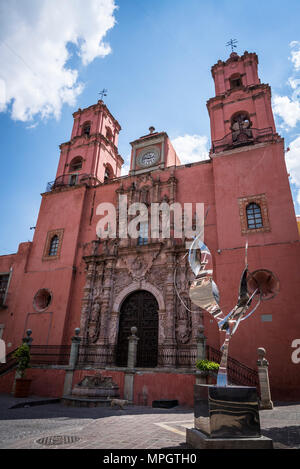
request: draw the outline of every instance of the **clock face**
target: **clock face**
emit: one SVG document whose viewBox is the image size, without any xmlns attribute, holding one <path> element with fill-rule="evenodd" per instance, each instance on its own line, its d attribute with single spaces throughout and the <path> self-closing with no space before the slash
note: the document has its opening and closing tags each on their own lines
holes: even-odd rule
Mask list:
<svg viewBox="0 0 300 469">
<path fill-rule="evenodd" d="M 151 166 L 158 161 L 159 157 L 159 155 L 157 151 L 153 150 L 148 150 L 141 155 L 138 160 L 139 164 L 144 167 L 148 167 Z"/>
</svg>

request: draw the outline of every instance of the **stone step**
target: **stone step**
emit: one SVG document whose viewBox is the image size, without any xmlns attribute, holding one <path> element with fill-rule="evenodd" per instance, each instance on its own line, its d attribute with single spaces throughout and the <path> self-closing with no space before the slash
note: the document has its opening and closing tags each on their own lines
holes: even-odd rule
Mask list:
<svg viewBox="0 0 300 469">
<path fill-rule="evenodd" d="M 158 400 L 156 400 L 152 401 L 152 407 L 155 408 L 172 408 L 176 406 L 178 406 L 178 400 L 162 399 Z"/>
</svg>

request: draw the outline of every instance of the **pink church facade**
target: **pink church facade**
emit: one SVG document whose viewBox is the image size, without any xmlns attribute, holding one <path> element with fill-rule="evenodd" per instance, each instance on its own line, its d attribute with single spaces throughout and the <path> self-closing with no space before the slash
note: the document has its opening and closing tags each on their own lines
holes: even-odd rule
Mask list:
<svg viewBox="0 0 300 469">
<path fill-rule="evenodd" d="M 87 364 L 90 370 L 109 370 L 122 389 L 122 371 L 126 365 L 126 345 L 131 326 L 137 326 L 139 341 L 137 369 L 142 370 L 137 382 L 136 398 L 147 387 L 150 396 L 159 397 L 151 388 L 162 394 L 168 386 L 174 399 L 175 389 L 182 397 L 181 402 L 191 403 L 194 366 L 197 354 L 197 336 L 202 327 L 209 346 L 219 349 L 223 339 L 211 317 L 190 303 L 188 292 L 193 276 L 187 262 L 185 238 L 152 239 L 147 229 L 139 239 L 124 238 L 100 239 L 95 235 L 100 218 L 97 208 L 103 202 L 112 204 L 119 216 L 119 196 L 126 196 L 128 203 L 143 202 L 148 208 L 153 203 L 205 203 L 205 241 L 213 255 L 215 281 L 219 285 L 222 310 L 228 311 L 235 305 L 240 277 L 244 265 L 245 243 L 248 238 L 248 260 L 250 271 L 265 268 L 275 273 L 280 283 L 280 292 L 272 301 L 264 303 L 239 329 L 230 344 L 230 355 L 250 368 L 256 368 L 257 347 L 267 348 L 272 399 L 291 400 L 299 398 L 300 364 L 293 358 L 295 340 L 300 339 L 299 235 L 284 157 L 284 141 L 276 132 L 271 105 L 271 91 L 269 85 L 259 83 L 257 54 L 245 52 L 241 57 L 233 52 L 226 62 L 219 61 L 212 68 L 216 94 L 207 103 L 211 126 L 211 148 L 208 160 L 182 165 L 166 133 L 154 131 L 132 142 L 131 166 L 128 176 L 120 176 L 123 160 L 118 151 L 118 137 L 121 127 L 102 101 L 74 113 L 74 123 L 70 140 L 60 146 L 61 153 L 55 180 L 43 194 L 33 241 L 20 244 L 17 254 L 0 256 L 1 294 L 0 324 L 2 336 L 10 352 L 19 345 L 27 329 L 33 330 L 34 345 L 69 345 L 75 328 L 80 326 L 83 352 L 76 378 L 82 377 Z M 47 383 L 52 395 L 59 395 L 64 371 L 33 369 L 36 383 L 45 383 L 36 390 L 41 394 Z M 0 389 L 6 389 L 9 377 L 0 375 Z M 177 290 L 189 308 L 184 308 L 175 291 L 174 278 Z"/>
</svg>

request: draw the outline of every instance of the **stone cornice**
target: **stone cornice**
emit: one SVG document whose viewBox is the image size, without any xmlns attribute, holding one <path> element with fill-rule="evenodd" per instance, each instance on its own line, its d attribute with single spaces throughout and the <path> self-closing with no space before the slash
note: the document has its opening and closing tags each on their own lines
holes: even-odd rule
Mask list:
<svg viewBox="0 0 300 469">
<path fill-rule="evenodd" d="M 240 87 L 238 91 L 237 89 L 229 90 L 224 93 L 211 98 L 206 102 L 207 108 L 209 109 L 213 103 L 216 103 L 215 106 L 220 105 L 225 105 L 230 104 L 239 100 L 243 100 L 251 98 L 255 99 L 257 97 L 266 92 L 271 95 L 271 89 L 269 84 L 260 84 L 252 85 Z M 246 93 L 248 95 L 244 97 L 237 100 L 228 101 L 224 102 L 231 94 L 239 92 Z M 259 90 L 259 92 L 254 94 L 255 90 Z"/>
<path fill-rule="evenodd" d="M 112 120 L 115 126 L 116 126 L 119 132 L 121 129 L 121 127 L 119 123 L 114 117 L 109 110 L 102 100 L 99 100 L 97 104 L 94 104 L 88 107 L 83 109 L 79 108 L 77 111 L 73 113 L 73 117 L 74 119 L 76 118 L 82 113 L 88 110 L 100 111 L 102 110 L 107 113 Z"/>
<path fill-rule="evenodd" d="M 137 148 L 144 147 L 142 146 L 147 146 L 150 144 L 160 143 L 164 138 L 168 136 L 166 132 L 158 132 L 160 133 L 150 134 L 148 135 L 135 140 L 131 142 L 130 141 L 130 145 L 134 146 Z"/>
<path fill-rule="evenodd" d="M 225 157 L 225 156 L 229 157 L 242 152 L 250 151 L 254 149 L 261 148 L 265 147 L 271 144 L 274 144 L 281 143 L 284 139 L 277 134 L 274 134 L 269 141 L 264 142 L 255 144 L 242 146 L 240 147 L 227 150 L 216 153 L 210 153 L 210 158 L 212 159 L 220 157 Z"/>
<path fill-rule="evenodd" d="M 74 145 L 74 148 L 78 148 L 87 146 L 95 144 L 100 144 L 104 142 L 106 146 L 110 146 L 114 153 L 118 154 L 118 148 L 109 140 L 102 134 L 100 133 L 93 133 L 95 134 L 91 134 L 88 138 L 81 135 L 79 136 L 75 136 L 69 141 L 62 143 L 59 147 L 62 151 L 65 147 L 69 147 Z M 80 142 L 76 147 L 76 142 Z"/>
<path fill-rule="evenodd" d="M 242 56 L 240 56 L 235 53 L 230 55 L 230 56 L 225 62 L 221 60 L 220 60 L 215 64 L 211 67 L 212 76 L 218 69 L 225 67 L 228 64 L 234 61 L 243 62 L 248 62 L 252 60 L 254 60 L 258 65 L 258 57 L 256 53 L 250 53 L 246 50 Z"/>
</svg>

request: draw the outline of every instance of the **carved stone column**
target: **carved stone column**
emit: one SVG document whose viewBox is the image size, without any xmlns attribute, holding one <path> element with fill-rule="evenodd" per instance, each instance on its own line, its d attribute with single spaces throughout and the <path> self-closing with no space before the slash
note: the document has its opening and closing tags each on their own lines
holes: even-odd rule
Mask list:
<svg viewBox="0 0 300 469">
<path fill-rule="evenodd" d="M 79 353 L 79 349 L 81 340 L 81 336 L 79 338 L 80 328 L 76 328 L 75 331 L 75 335 L 72 339 L 70 355 L 69 360 L 69 365 L 65 375 L 63 395 L 65 396 L 71 394 L 74 372 L 77 362 Z"/>
<path fill-rule="evenodd" d="M 117 311 L 112 311 L 109 316 L 108 325 L 109 334 L 108 335 L 108 344 L 109 364 L 114 365 L 115 363 L 115 354 L 117 346 L 118 335 L 119 321 L 120 313 Z"/>
<path fill-rule="evenodd" d="M 165 284 L 165 300 L 166 308 L 164 320 L 164 342 L 160 350 L 160 362 L 163 367 L 172 367 L 172 368 L 176 366 L 176 353 L 175 330 L 175 296 L 173 280 L 174 271 L 175 263 L 175 257 L 174 253 L 171 249 L 166 252 L 166 260 L 167 276 Z M 172 242 L 169 239 L 168 242 Z"/>
<path fill-rule="evenodd" d="M 197 360 L 202 360 L 207 358 L 206 353 L 206 337 L 204 334 L 204 328 L 205 327 L 201 326 L 198 328 L 197 341 Z"/>
<path fill-rule="evenodd" d="M 106 258 L 106 263 L 104 272 L 103 287 L 102 300 L 101 323 L 101 328 L 100 332 L 99 341 L 98 340 L 99 345 L 107 345 L 108 343 L 109 312 L 111 300 L 111 296 L 113 292 L 113 274 L 115 262 L 115 256 L 111 256 Z"/>
<path fill-rule="evenodd" d="M 86 282 L 83 291 L 81 314 L 80 328 L 83 335 L 83 339 L 84 343 L 88 343 L 88 333 L 90 316 L 91 312 L 92 298 L 94 284 L 96 273 L 96 261 L 90 258 L 85 259 L 87 263 L 87 267 Z"/>
</svg>

